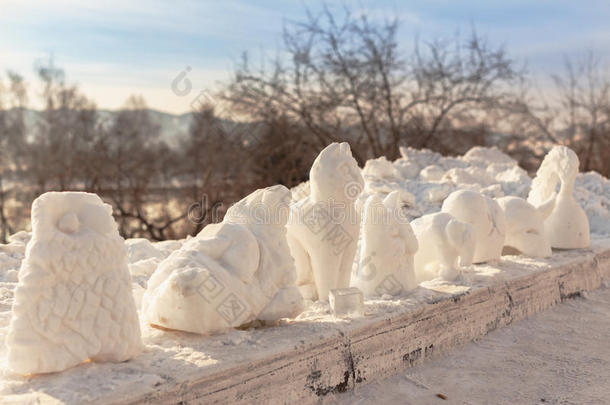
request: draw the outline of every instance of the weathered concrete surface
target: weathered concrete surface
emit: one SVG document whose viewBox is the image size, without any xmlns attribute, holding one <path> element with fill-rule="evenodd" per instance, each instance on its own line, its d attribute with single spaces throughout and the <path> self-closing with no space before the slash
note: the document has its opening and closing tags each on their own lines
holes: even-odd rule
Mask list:
<svg viewBox="0 0 610 405">
<path fill-rule="evenodd" d="M 425 404 L 512 405 L 516 404 L 607 405 L 610 401 L 610 348 L 607 343 L 610 327 L 610 288 L 601 288 L 594 291 L 581 293 L 581 297 L 566 301 L 562 304 L 490 333 L 450 352 L 384 379 L 357 388 L 352 392 L 334 396 L 338 403 L 347 405 L 384 404 L 418 405 Z M 438 393 L 446 399 L 438 398 Z"/>
<path fill-rule="evenodd" d="M 330 394 L 348 391 L 359 385 L 392 375 L 427 358 L 468 342 L 491 331 L 546 309 L 583 292 L 595 289 L 610 281 L 610 250 L 607 243 L 595 248 L 572 251 L 544 268 L 495 282 L 487 286 L 472 289 L 465 293 L 437 297 L 404 312 L 399 311 L 386 315 L 381 314 L 361 322 L 337 325 L 337 334 L 315 340 L 310 335 L 305 343 L 286 352 L 226 370 L 208 374 L 184 383 L 174 389 L 162 389 L 140 398 L 133 398 L 133 403 L 145 400 L 151 402 L 174 403 L 312 403 L 334 398 Z"/>
</svg>

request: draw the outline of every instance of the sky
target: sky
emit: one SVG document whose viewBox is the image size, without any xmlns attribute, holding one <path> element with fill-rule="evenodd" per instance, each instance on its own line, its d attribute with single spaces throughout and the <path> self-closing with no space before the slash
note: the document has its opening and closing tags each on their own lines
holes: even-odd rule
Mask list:
<svg viewBox="0 0 610 405">
<path fill-rule="evenodd" d="M 119 109 L 131 94 L 143 95 L 150 108 L 173 113 L 187 113 L 200 92 L 206 92 L 229 78 L 230 73 L 245 50 L 255 59 L 264 53 L 273 54 L 282 49 L 281 32 L 286 22 L 303 20 L 306 8 L 318 12 L 323 3 L 319 1 L 268 0 L 168 1 L 113 0 L 93 1 L 61 0 L 0 0 L 0 76 L 8 69 L 22 74 L 29 83 L 31 104 L 35 105 L 37 82 L 34 73 L 35 62 L 53 57 L 54 63 L 65 70 L 69 82 L 75 84 L 102 109 Z M 468 33 L 473 26 L 493 44 L 504 45 L 512 58 L 524 63 L 533 76 L 541 79 L 560 70 L 565 56 L 579 56 L 591 50 L 610 63 L 610 1 L 583 0 L 579 1 L 548 0 L 506 1 L 445 0 L 407 1 L 403 0 L 351 1 L 325 1 L 330 8 L 346 6 L 356 12 L 364 12 L 372 18 L 398 17 L 401 22 L 399 42 L 403 51 L 407 54 L 417 36 L 422 40 L 452 36 L 457 32 Z M 190 90 L 181 78 L 189 79 Z M 171 87 L 177 77 L 178 87 Z"/>
</svg>

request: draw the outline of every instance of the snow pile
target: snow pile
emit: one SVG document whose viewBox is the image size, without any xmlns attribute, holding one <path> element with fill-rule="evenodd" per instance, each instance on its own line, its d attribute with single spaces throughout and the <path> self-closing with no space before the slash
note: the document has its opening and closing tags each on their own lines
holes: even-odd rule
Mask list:
<svg viewBox="0 0 610 405">
<path fill-rule="evenodd" d="M 18 280 L 18 272 L 25 254 L 26 246 L 32 236 L 29 232 L 21 231 L 15 234 L 14 234 L 9 237 L 9 244 L 4 245 L 0 244 L 0 282 L 7 282 L 16 283 Z"/>
<path fill-rule="evenodd" d="M 161 261 L 167 258 L 172 252 L 181 248 L 185 240 L 169 240 L 160 242 L 152 243 L 146 239 L 142 238 L 133 238 L 125 241 L 130 272 L 132 276 L 132 280 L 144 289 L 147 287 L 147 281 L 154 272 Z"/>
<path fill-rule="evenodd" d="M 587 215 L 590 227 L 591 234 L 610 235 L 610 181 L 596 172 L 589 172 L 587 173 L 580 173 L 577 177 L 574 191 L 575 197 Z"/>
<path fill-rule="evenodd" d="M 395 190 L 400 190 L 407 215 L 412 219 L 440 210 L 442 202 L 452 192 L 459 189 L 466 189 L 480 192 L 489 197 L 517 196 L 526 199 L 531 187 L 532 180 L 525 170 L 519 167 L 516 161 L 496 148 L 474 147 L 463 156 L 453 157 L 445 157 L 435 152 L 410 148 L 401 148 L 401 157 L 392 163 L 384 157 L 367 161 L 363 171 L 365 186 L 363 198 L 374 192 L 385 194 Z M 591 228 L 591 234 L 610 235 L 610 181 L 595 172 L 580 173 L 575 180 L 575 197 L 587 214 Z"/>
</svg>

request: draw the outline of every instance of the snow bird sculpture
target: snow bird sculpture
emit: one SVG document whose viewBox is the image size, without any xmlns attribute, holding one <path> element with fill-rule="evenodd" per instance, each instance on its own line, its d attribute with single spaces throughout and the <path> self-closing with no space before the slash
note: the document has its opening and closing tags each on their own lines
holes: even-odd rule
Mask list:
<svg viewBox="0 0 610 405">
<path fill-rule="evenodd" d="M 590 240 L 590 232 L 588 219 L 584 211 L 574 197 L 574 183 L 579 170 L 579 160 L 576 154 L 566 146 L 555 146 L 545 157 L 532 183 L 532 187 L 528 196 L 528 202 L 537 207 L 551 211 L 544 221 L 545 233 L 552 247 L 563 249 L 585 248 L 589 246 Z M 557 185 L 561 186 L 557 193 Z"/>
<path fill-rule="evenodd" d="M 19 374 L 44 373 L 61 371 L 88 360 L 99 362 L 121 362 L 132 358 L 140 352 L 142 346 L 137 312 L 132 293 L 131 277 L 128 271 L 125 244 L 111 215 L 113 209 L 94 194 L 75 192 L 48 192 L 37 198 L 32 204 L 32 238 L 27 246 L 25 259 L 20 270 L 7 339 L 9 369 Z"/>
</svg>

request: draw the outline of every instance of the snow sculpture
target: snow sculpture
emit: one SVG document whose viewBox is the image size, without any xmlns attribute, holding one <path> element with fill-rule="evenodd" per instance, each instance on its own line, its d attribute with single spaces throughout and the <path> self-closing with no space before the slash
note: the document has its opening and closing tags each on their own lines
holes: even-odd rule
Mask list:
<svg viewBox="0 0 610 405">
<path fill-rule="evenodd" d="M 503 212 L 497 202 L 492 199 L 474 191 L 468 190 L 459 190 L 450 194 L 444 201 L 442 205 L 441 211 L 451 214 L 455 218 L 472 226 L 475 232 L 476 244 L 473 263 L 479 263 L 499 259 L 501 255 L 504 244 L 505 236 L 505 221 Z"/>
<path fill-rule="evenodd" d="M 584 211 L 574 198 L 574 185 L 579 167 L 579 160 L 576 154 L 570 149 L 564 146 L 555 146 L 545 157 L 532 183 L 532 187 L 528 196 L 528 202 L 537 207 L 544 205 L 550 212 L 544 223 L 546 234 L 552 247 L 561 249 L 584 248 L 589 246 L 590 240 L 588 219 Z M 560 184 L 559 193 L 555 192 L 559 182 Z"/>
<path fill-rule="evenodd" d="M 363 189 L 363 179 L 356 161 L 352 156 L 349 144 L 345 143 L 331 143 L 316 158 L 310 171 L 310 183 L 311 191 L 309 196 L 293 204 L 291 208 L 291 218 L 288 225 L 288 241 L 297 269 L 297 283 L 304 298 L 312 300 L 318 299 L 327 301 L 331 289 L 349 287 L 352 266 L 356 252 L 359 229 L 359 216 L 353 204 Z"/>
<path fill-rule="evenodd" d="M 20 271 L 7 339 L 8 355 L 8 366 L 12 371 L 22 374 L 55 372 L 63 370 L 88 360 L 103 362 L 121 362 L 136 356 L 141 350 L 139 322 L 132 293 L 124 242 L 111 215 L 111 207 L 94 194 L 75 192 L 48 192 L 37 198 L 32 205 L 32 222 L 33 236 L 26 249 L 26 255 Z"/>
<path fill-rule="evenodd" d="M 410 223 L 420 244 L 414 258 L 416 279 L 418 283 L 439 277 L 447 281 L 453 281 L 460 273 L 459 266 L 467 266 L 471 264 L 475 250 L 476 237 L 473 227 L 456 219 L 449 214 L 442 212 L 422 216 Z"/>
<path fill-rule="evenodd" d="M 418 248 L 418 242 L 408 221 L 402 210 L 399 191 L 392 191 L 383 201 L 377 193 L 368 197 L 364 205 L 364 211 L 361 228 L 361 242 L 357 273 L 352 278 L 352 285 L 361 289 L 366 297 L 388 295 L 396 295 L 416 287 L 413 257 Z"/>
<path fill-rule="evenodd" d="M 217 333 L 256 320 L 274 321 L 286 317 L 293 317 L 302 311 L 302 298 L 295 284 L 296 276 L 294 265 L 286 239 L 286 224 L 289 213 L 290 191 L 283 186 L 275 186 L 256 191 L 229 208 L 222 223 L 207 225 L 197 236 L 186 241 L 183 246 L 161 262 L 149 281 L 142 302 L 142 312 L 150 324 L 172 329 L 204 334 Z"/>
<path fill-rule="evenodd" d="M 534 257 L 549 257 L 552 253 L 550 244 L 544 229 L 544 218 L 550 214 L 548 209 L 545 211 L 543 206 L 537 209 L 522 198 L 510 196 L 500 198 L 496 200 L 504 212 L 506 227 L 506 235 L 504 246 L 510 248 L 514 249 L 527 256 Z"/>
</svg>

